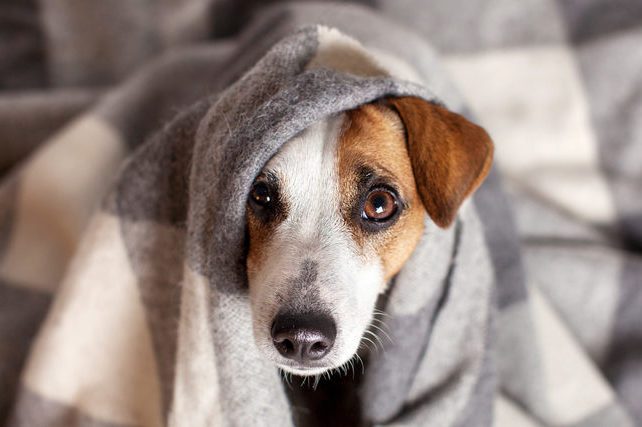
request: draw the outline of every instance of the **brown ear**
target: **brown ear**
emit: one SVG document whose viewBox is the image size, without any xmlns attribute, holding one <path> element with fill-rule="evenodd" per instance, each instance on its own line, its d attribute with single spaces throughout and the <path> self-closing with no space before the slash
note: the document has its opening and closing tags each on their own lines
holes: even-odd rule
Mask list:
<svg viewBox="0 0 642 427">
<path fill-rule="evenodd" d="M 484 129 L 470 122 L 463 117 L 444 108 L 415 97 L 390 98 L 389 102 L 399 114 L 407 132 L 407 144 L 417 188 L 427 213 L 438 226 L 447 227 L 452 223 L 461 204 L 482 182 L 490 170 L 493 156 L 493 143 Z"/>
</svg>

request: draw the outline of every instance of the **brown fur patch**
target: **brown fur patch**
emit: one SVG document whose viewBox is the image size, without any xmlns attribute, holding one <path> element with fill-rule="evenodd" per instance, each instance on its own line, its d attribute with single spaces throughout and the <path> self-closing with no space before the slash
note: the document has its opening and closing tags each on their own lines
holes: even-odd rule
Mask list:
<svg viewBox="0 0 642 427">
<path fill-rule="evenodd" d="M 249 277 L 253 277 L 266 257 L 266 248 L 270 236 L 275 228 L 271 227 L 268 227 L 254 215 L 249 207 L 247 209 L 247 219 L 249 238 L 249 246 L 247 258 L 247 269 Z"/>
<path fill-rule="evenodd" d="M 408 146 L 418 190 L 426 210 L 435 223 L 441 227 L 446 227 L 452 223 L 463 200 L 479 187 L 488 173 L 492 164 L 493 154 L 493 143 L 485 130 L 459 115 L 439 106 L 414 97 L 391 98 L 389 102 L 398 112 L 405 126 L 408 137 Z"/>
<path fill-rule="evenodd" d="M 374 104 L 368 104 L 346 113 L 346 121 L 339 141 L 337 154 L 339 190 L 341 201 L 341 212 L 350 232 L 364 254 L 375 252 L 382 262 L 386 278 L 389 279 L 397 273 L 412 253 L 423 232 L 425 212 L 415 184 L 411 161 L 407 151 L 403 127 L 397 115 L 387 108 Z M 394 224 L 388 228 L 377 232 L 370 232 L 361 227 L 358 214 L 355 210 L 362 197 L 360 185 L 360 172 L 365 167 L 373 171 L 395 187 L 406 206 Z"/>
<path fill-rule="evenodd" d="M 276 186 L 277 178 L 268 179 L 268 174 L 262 174 L 257 180 L 271 181 L 272 188 L 276 190 L 275 198 L 272 212 L 261 214 L 255 211 L 253 207 L 247 204 L 246 211 L 249 241 L 247 260 L 248 277 L 252 277 L 256 272 L 267 256 L 267 248 L 270 239 L 279 224 L 287 218 L 289 208 L 287 203 L 278 192 L 278 188 Z"/>
</svg>

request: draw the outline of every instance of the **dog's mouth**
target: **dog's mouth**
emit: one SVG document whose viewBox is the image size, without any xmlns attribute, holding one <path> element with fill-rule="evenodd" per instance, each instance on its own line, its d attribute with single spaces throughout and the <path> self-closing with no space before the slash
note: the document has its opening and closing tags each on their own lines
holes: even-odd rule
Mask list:
<svg viewBox="0 0 642 427">
<path fill-rule="evenodd" d="M 281 357 L 274 358 L 270 357 L 278 368 L 285 373 L 305 377 L 312 376 L 316 376 L 337 371 L 346 370 L 348 366 L 363 362 L 358 353 L 359 347 L 352 353 L 347 354 L 339 353 L 335 353 L 328 355 L 330 357 L 315 361 L 307 361 L 291 360 Z"/>
<path fill-rule="evenodd" d="M 282 371 L 300 376 L 313 376 L 322 374 L 333 369 L 333 367 L 321 364 L 315 365 L 301 365 L 294 363 L 277 363 L 277 367 L 282 370 Z"/>
</svg>

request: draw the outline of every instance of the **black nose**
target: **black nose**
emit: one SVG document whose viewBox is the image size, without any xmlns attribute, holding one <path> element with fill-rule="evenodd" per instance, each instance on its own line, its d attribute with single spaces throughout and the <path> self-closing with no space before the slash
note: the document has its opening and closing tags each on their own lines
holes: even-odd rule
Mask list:
<svg viewBox="0 0 642 427">
<path fill-rule="evenodd" d="M 336 335 L 336 327 L 334 321 L 329 315 L 317 313 L 305 313 L 299 314 L 283 313 L 276 316 L 272 325 L 271 331 L 273 342 L 279 353 L 285 357 L 301 363 L 322 359 L 332 348 Z"/>
</svg>

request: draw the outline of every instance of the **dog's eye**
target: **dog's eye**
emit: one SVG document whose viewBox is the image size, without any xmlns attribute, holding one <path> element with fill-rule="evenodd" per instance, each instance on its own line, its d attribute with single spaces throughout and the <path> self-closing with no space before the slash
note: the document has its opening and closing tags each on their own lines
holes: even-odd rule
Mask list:
<svg viewBox="0 0 642 427">
<path fill-rule="evenodd" d="M 250 200 L 255 204 L 262 207 L 266 206 L 271 203 L 273 198 L 271 194 L 270 189 L 267 183 L 260 181 L 255 183 L 252 187 L 250 194 Z"/>
<path fill-rule="evenodd" d="M 370 221 L 379 222 L 384 222 L 394 217 L 398 209 L 398 203 L 396 195 L 390 191 L 385 189 L 375 189 L 368 194 L 366 198 L 362 213 L 362 218 Z"/>
</svg>

